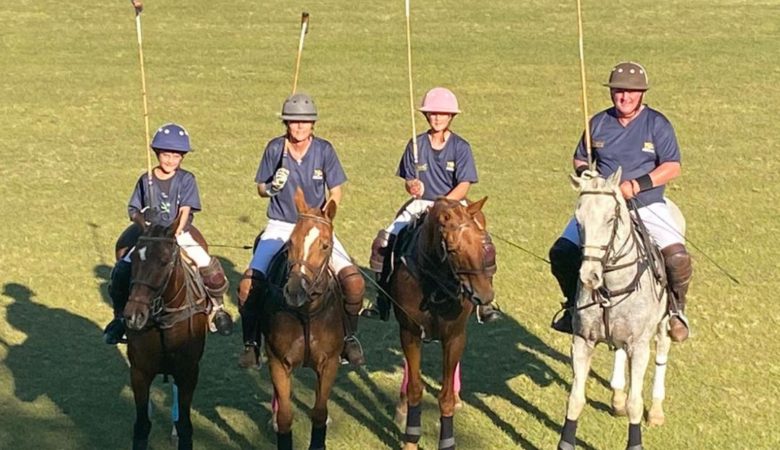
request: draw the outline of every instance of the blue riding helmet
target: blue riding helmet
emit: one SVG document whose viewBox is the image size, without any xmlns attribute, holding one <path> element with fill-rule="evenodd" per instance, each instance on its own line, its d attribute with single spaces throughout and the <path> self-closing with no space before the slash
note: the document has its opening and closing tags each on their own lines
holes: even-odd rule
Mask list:
<svg viewBox="0 0 780 450">
<path fill-rule="evenodd" d="M 186 153 L 192 150 L 190 143 L 189 136 L 186 130 L 178 124 L 172 123 L 168 123 L 163 125 L 157 130 L 151 143 L 151 148 L 156 151 L 172 151 Z"/>
</svg>

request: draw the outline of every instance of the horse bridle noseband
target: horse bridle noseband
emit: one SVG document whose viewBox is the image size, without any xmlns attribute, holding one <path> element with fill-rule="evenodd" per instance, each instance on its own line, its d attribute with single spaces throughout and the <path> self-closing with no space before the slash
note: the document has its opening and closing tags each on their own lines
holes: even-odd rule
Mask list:
<svg viewBox="0 0 780 450">
<path fill-rule="evenodd" d="M 138 238 L 138 244 L 136 244 L 136 252 L 139 244 L 144 241 L 174 243 L 173 257 L 170 262 L 166 264 L 164 269 L 167 273 L 164 280 L 160 285 L 156 285 L 146 280 L 139 280 L 135 279 L 131 280 L 130 286 L 137 284 L 149 287 L 153 293 L 152 298 L 149 305 L 150 309 L 150 317 L 157 317 L 163 311 L 164 307 L 162 297 L 172 277 L 174 267 L 180 261 L 180 249 L 175 238 L 161 237 L 154 237 L 142 236 Z M 127 300 L 131 302 L 135 300 Z"/>
<path fill-rule="evenodd" d="M 587 245 L 583 243 L 582 247 L 583 251 L 583 261 L 600 262 L 605 272 L 619 269 L 624 266 L 610 266 L 609 261 L 614 263 L 622 258 L 624 254 L 621 255 L 623 248 L 615 250 L 612 248 L 615 239 L 617 235 L 618 227 L 621 221 L 620 208 L 620 202 L 615 191 L 610 190 L 609 192 L 599 191 L 581 191 L 579 196 L 588 195 L 604 195 L 612 197 L 615 201 L 614 213 L 611 233 L 609 239 L 605 245 Z M 603 256 L 598 257 L 585 254 L 586 249 L 594 249 L 603 252 Z M 611 252 L 613 258 L 608 258 Z"/>
<path fill-rule="evenodd" d="M 303 271 L 299 271 L 301 277 L 308 283 L 304 291 L 310 297 L 323 295 L 327 287 L 327 282 L 319 289 L 316 288 L 325 280 L 324 276 L 327 272 L 333 249 L 333 241 L 331 238 L 331 243 L 323 263 L 320 267 L 316 267 L 309 262 L 301 259 L 289 260 L 287 262 L 290 274 L 296 266 L 305 267 L 310 273 L 317 273 L 313 278 Z M 333 234 L 333 227 L 332 222 L 316 215 L 311 214 L 299 213 L 298 217 L 310 220 L 326 225 L 331 230 L 331 237 Z"/>
</svg>

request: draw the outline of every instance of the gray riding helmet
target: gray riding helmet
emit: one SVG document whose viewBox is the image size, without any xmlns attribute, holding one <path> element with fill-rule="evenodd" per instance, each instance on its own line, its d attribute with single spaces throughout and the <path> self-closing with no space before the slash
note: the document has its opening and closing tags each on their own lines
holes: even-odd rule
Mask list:
<svg viewBox="0 0 780 450">
<path fill-rule="evenodd" d="M 625 89 L 630 90 L 645 91 L 649 89 L 649 83 L 647 73 L 643 66 L 635 62 L 628 61 L 617 64 L 611 71 L 608 83 L 605 83 L 604 86 L 616 89 Z"/>
<path fill-rule="evenodd" d="M 281 117 L 282 121 L 309 121 L 313 122 L 318 120 L 317 110 L 313 100 L 309 95 L 302 93 L 298 93 L 290 96 L 285 100 L 282 108 Z"/>
</svg>

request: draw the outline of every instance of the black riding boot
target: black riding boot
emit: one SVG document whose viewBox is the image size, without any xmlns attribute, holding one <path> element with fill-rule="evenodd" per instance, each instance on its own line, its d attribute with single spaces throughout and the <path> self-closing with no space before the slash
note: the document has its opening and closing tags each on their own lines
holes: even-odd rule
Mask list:
<svg viewBox="0 0 780 450">
<path fill-rule="evenodd" d="M 338 274 L 338 278 L 344 295 L 344 310 L 346 317 L 344 346 L 341 357 L 354 366 L 359 366 L 364 364 L 365 360 L 362 347 L 355 334 L 357 331 L 359 315 L 362 305 L 365 292 L 365 283 L 363 278 L 356 266 L 352 265 L 342 269 Z"/>
<path fill-rule="evenodd" d="M 219 261 L 216 257 L 212 257 L 207 267 L 198 268 L 208 295 L 212 302 L 213 308 L 213 325 L 217 332 L 224 336 L 231 335 L 233 328 L 233 322 L 232 318 L 224 308 L 224 295 L 229 288 L 229 284 Z"/>
<path fill-rule="evenodd" d="M 260 347 L 258 343 L 261 339 L 259 332 L 259 328 L 262 310 L 262 302 L 268 291 L 268 286 L 266 276 L 261 272 L 248 269 L 239 284 L 239 310 L 241 317 L 244 348 L 239 357 L 239 366 L 243 368 L 260 368 Z"/>
<path fill-rule="evenodd" d="M 551 248 L 549 254 L 551 265 L 551 271 L 557 280 L 565 299 L 563 306 L 566 310 L 561 318 L 552 324 L 552 328 L 560 332 L 571 334 L 573 333 L 572 320 L 572 316 L 569 308 L 573 308 L 576 304 L 576 297 L 580 267 L 581 267 L 582 254 L 580 248 L 575 244 L 567 239 L 560 237 Z"/>
<path fill-rule="evenodd" d="M 387 282 L 389 275 L 389 265 L 387 268 L 386 259 L 395 241 L 396 236 L 391 234 L 384 230 L 380 230 L 377 236 L 372 243 L 372 251 L 370 259 L 370 267 L 375 276 L 377 287 L 375 300 L 371 308 L 364 310 L 362 315 L 368 318 L 373 318 L 378 316 L 382 321 L 388 321 L 390 316 L 391 305 L 389 300 L 383 291 L 388 289 Z"/>
<path fill-rule="evenodd" d="M 673 296 L 669 303 L 670 319 L 670 329 L 669 334 L 673 341 L 677 342 L 681 342 L 687 339 L 689 334 L 689 328 L 688 321 L 684 313 L 688 288 L 692 275 L 692 271 L 691 258 L 683 244 L 674 244 L 664 248 L 661 250 L 664 257 L 666 269 Z"/>
<path fill-rule="evenodd" d="M 112 345 L 126 342 L 125 335 L 126 329 L 123 315 L 124 309 L 129 297 L 131 276 L 131 265 L 130 263 L 120 259 L 113 268 L 111 272 L 110 282 L 108 288 L 108 292 L 113 304 L 114 318 L 106 327 L 103 334 L 104 340 L 107 344 Z"/>
</svg>

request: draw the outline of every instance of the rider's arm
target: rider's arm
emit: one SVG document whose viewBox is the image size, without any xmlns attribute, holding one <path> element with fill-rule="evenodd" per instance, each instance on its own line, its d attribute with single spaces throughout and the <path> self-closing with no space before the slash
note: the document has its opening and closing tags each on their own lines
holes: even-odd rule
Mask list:
<svg viewBox="0 0 780 450">
<path fill-rule="evenodd" d="M 574 157 L 573 162 L 573 166 L 575 173 L 577 176 L 581 176 L 584 171 L 588 169 L 588 163 L 585 161 L 580 160 Z"/>
<path fill-rule="evenodd" d="M 342 195 L 342 185 L 339 185 L 329 189 L 329 200 L 330 200 L 334 201 L 337 205 L 340 203 L 343 193 Z"/>
<path fill-rule="evenodd" d="M 189 218 L 191 210 L 191 206 L 180 206 L 178 213 L 181 218 L 178 226 L 176 231 L 174 235 L 177 236 L 182 233 L 184 229 L 187 225 L 189 221 Z"/>
<path fill-rule="evenodd" d="M 639 181 L 643 179 L 643 177 L 637 178 L 637 187 L 641 188 L 642 191 L 654 187 L 661 186 L 678 177 L 681 173 L 681 166 L 679 161 L 669 161 L 661 164 L 653 170 L 647 175 L 652 183 L 650 186 L 641 186 L 649 180 Z"/>
<path fill-rule="evenodd" d="M 268 198 L 272 196 L 268 194 L 268 190 L 269 186 L 265 183 L 258 183 L 257 186 L 258 195 L 263 198 Z"/>
<path fill-rule="evenodd" d="M 459 201 L 463 200 L 466 196 L 470 187 L 471 183 L 467 181 L 464 181 L 455 186 L 446 196 L 447 200 L 448 199 Z"/>
</svg>

